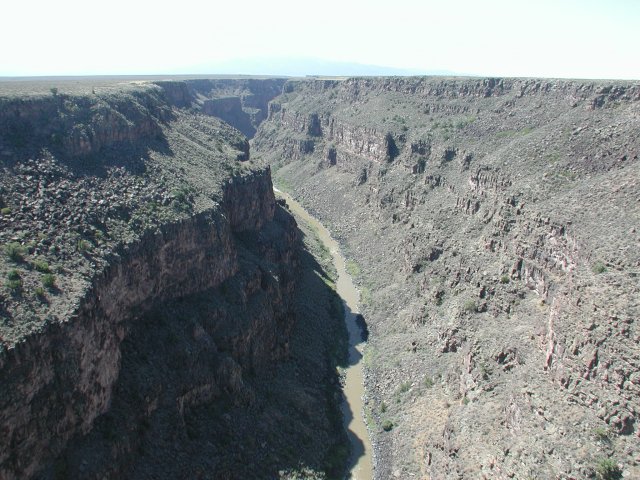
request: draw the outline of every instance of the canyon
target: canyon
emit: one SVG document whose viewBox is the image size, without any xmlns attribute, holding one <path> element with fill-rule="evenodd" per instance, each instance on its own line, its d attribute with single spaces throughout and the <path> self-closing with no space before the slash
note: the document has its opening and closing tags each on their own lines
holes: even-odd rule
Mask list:
<svg viewBox="0 0 640 480">
<path fill-rule="evenodd" d="M 361 326 L 368 334 L 361 361 L 365 382 L 363 414 L 373 446 L 373 478 L 634 478 L 640 475 L 639 393 L 640 203 L 640 85 L 634 82 L 420 77 L 332 79 L 218 78 L 123 81 L 92 79 L 56 83 L 16 82 L 0 85 L 0 242 L 4 248 L 0 269 L 5 284 L 0 295 L 0 478 L 341 478 L 352 459 L 340 409 L 340 371 L 348 362 L 343 305 L 334 288 L 339 276 L 314 227 L 295 221 L 285 201 L 274 197 L 272 180 L 327 226 L 347 257 L 346 269 L 360 288 Z"/>
</svg>

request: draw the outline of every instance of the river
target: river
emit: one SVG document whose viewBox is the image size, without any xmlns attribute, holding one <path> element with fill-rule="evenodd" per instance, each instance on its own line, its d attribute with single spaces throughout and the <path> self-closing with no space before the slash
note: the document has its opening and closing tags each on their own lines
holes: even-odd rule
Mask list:
<svg viewBox="0 0 640 480">
<path fill-rule="evenodd" d="M 338 274 L 336 289 L 344 304 L 345 320 L 349 335 L 349 364 L 345 371 L 345 379 L 343 389 L 343 400 L 341 408 L 343 414 L 344 424 L 348 434 L 351 446 L 351 456 L 349 462 L 349 478 L 356 480 L 371 480 L 373 476 L 372 459 L 372 448 L 363 415 L 363 397 L 364 393 L 363 378 L 362 352 L 364 345 L 361 328 L 356 321 L 359 305 L 359 292 L 355 287 L 349 274 L 346 269 L 346 262 L 340 251 L 339 245 L 331 236 L 328 230 L 314 217 L 289 195 L 274 188 L 278 195 L 284 198 L 293 214 L 312 226 L 317 230 L 319 238 L 330 251 Z"/>
</svg>

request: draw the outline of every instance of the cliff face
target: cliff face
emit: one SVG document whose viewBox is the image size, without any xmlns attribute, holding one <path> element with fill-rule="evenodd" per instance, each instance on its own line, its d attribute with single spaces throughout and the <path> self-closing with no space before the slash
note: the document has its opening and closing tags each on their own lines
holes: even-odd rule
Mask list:
<svg viewBox="0 0 640 480">
<path fill-rule="evenodd" d="M 218 475 L 227 455 L 218 451 L 214 454 L 200 447 L 193 423 L 198 416 L 203 425 L 224 421 L 210 410 L 218 405 L 232 405 L 248 409 L 255 403 L 257 393 L 249 382 L 253 376 L 268 374 L 275 362 L 288 358 L 291 333 L 295 320 L 292 303 L 297 269 L 297 231 L 291 218 L 279 206 L 275 218 L 254 218 L 263 228 L 238 231 L 220 218 L 221 229 L 205 231 L 184 232 L 190 238 L 203 238 L 197 255 L 190 255 L 166 242 L 154 251 L 162 257 L 180 258 L 186 261 L 159 273 L 161 277 L 170 277 L 176 266 L 198 282 L 196 288 L 159 299 L 154 294 L 145 299 L 150 306 L 122 324 L 122 339 L 117 342 L 120 363 L 109 389 L 111 396 L 108 408 L 90 429 L 76 431 L 70 442 L 53 463 L 45 462 L 45 473 L 62 469 L 70 476 L 88 478 L 151 478 L 155 476 L 189 475 L 209 461 L 212 474 Z M 192 465 L 172 462 L 171 458 L 188 455 L 183 450 L 184 445 L 190 445 Z M 253 448 L 239 443 L 238 448 Z M 205 242 L 210 233 L 213 242 Z M 202 285 L 203 277 L 211 280 Z M 221 242 L 226 236 L 230 243 Z"/>
<path fill-rule="evenodd" d="M 23 150 L 28 147 L 39 148 L 45 147 L 52 148 L 67 156 L 83 156 L 98 153 L 102 150 L 112 146 L 125 144 L 143 146 L 162 134 L 159 122 L 166 122 L 173 116 L 170 107 L 162 100 L 159 89 L 133 90 L 115 95 L 91 98 L 86 96 L 74 97 L 60 94 L 30 97 L 6 97 L 1 99 L 0 122 L 3 149 L 2 153 L 8 160 L 16 150 Z"/>
<path fill-rule="evenodd" d="M 284 79 L 273 78 L 260 80 L 254 79 L 209 79 L 178 81 L 165 81 L 157 83 L 166 93 L 171 102 L 178 106 L 194 105 L 205 114 L 220 118 L 237 129 L 249 138 L 253 137 L 258 126 L 267 116 L 269 102 L 282 92 L 282 86 L 286 83 Z"/>
<path fill-rule="evenodd" d="M 368 405 L 377 458 L 377 478 L 423 475 L 434 478 L 511 477 L 588 478 L 604 457 L 614 459 L 629 476 L 638 475 L 638 383 L 637 278 L 638 206 L 635 198 L 639 173 L 640 87 L 631 83 L 501 79 L 461 79 L 413 78 L 289 82 L 270 106 L 269 116 L 254 138 L 255 155 L 272 164 L 281 188 L 288 187 L 336 233 L 362 272 L 360 282 L 371 332 L 366 354 Z M 386 419 L 395 425 L 389 433 L 380 428 Z"/>
<path fill-rule="evenodd" d="M 110 266 L 95 280 L 76 311 L 62 323 L 48 323 L 40 330 L 4 352 L 0 364 L 4 388 L 0 407 L 3 432 L 1 465 L 3 478 L 22 478 L 31 476 L 47 457 L 55 457 L 74 434 L 88 434 L 96 417 L 106 412 L 111 403 L 113 387 L 119 376 L 121 363 L 121 343 L 138 317 L 158 303 L 214 288 L 238 274 L 237 248 L 233 239 L 233 226 L 218 213 L 207 212 L 183 221 L 162 226 L 159 231 L 144 236 L 121 255 L 120 261 Z M 265 315 L 255 321 L 255 327 L 265 332 L 258 348 L 250 344 L 234 353 L 245 362 L 251 364 L 274 360 L 286 352 L 286 336 L 292 324 L 282 297 L 290 296 L 292 284 L 283 283 L 269 286 L 267 298 L 280 305 L 278 315 Z M 246 218 L 243 227 L 250 230 L 250 224 L 261 225 L 272 221 L 274 199 L 264 198 L 265 203 L 271 203 L 271 216 Z M 260 289 L 261 279 L 258 275 L 257 285 L 247 286 L 244 295 L 251 297 Z M 291 224 L 287 247 L 290 253 L 294 248 L 295 234 Z M 268 176 L 244 180 L 257 186 L 261 181 L 270 185 Z M 295 269 L 293 258 L 287 263 L 281 263 L 281 268 Z M 219 391 L 227 385 L 223 378 L 216 386 Z M 235 215 L 234 208 L 223 204 L 227 213 Z M 205 384 L 211 395 L 215 394 L 215 388 Z M 250 338 L 256 334 L 246 330 L 243 334 Z"/>
<path fill-rule="evenodd" d="M 0 185 L 3 255 L 0 265 L 4 278 L 19 278 L 18 282 L 5 287 L 1 297 L 0 356 L 0 477 L 8 479 L 61 475 L 83 476 L 128 475 L 140 444 L 130 439 L 110 439 L 110 446 L 88 472 L 85 459 L 74 465 L 66 444 L 78 441 L 96 454 L 105 437 L 95 440 L 96 419 L 129 403 L 125 416 L 137 428 L 141 422 L 168 426 L 152 414 L 157 410 L 179 415 L 227 395 L 235 403 L 252 401 L 252 389 L 244 386 L 243 377 L 270 369 L 274 362 L 286 357 L 294 320 L 293 299 L 299 244 L 295 222 L 274 200 L 269 170 L 238 161 L 247 143 L 236 131 L 214 118 L 176 110 L 158 86 L 145 86 L 111 97 L 89 97 L 57 94 L 40 98 L 4 98 L 0 135 L 3 173 Z M 189 329 L 177 333 L 169 326 L 154 328 L 153 322 L 165 308 L 179 316 L 190 310 Z M 147 361 L 137 364 L 141 352 L 157 357 L 154 381 L 140 382 Z M 166 354 L 183 360 L 170 375 L 158 366 Z M 199 310 L 188 299 L 207 305 Z M 141 397 L 127 394 L 137 389 Z"/>
</svg>

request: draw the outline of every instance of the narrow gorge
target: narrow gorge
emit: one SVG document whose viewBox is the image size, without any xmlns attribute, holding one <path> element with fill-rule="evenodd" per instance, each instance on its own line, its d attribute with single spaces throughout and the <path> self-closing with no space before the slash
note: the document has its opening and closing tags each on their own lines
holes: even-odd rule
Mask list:
<svg viewBox="0 0 640 480">
<path fill-rule="evenodd" d="M 352 480 L 363 480 L 372 478 L 373 472 L 372 448 L 367 427 L 362 414 L 364 394 L 362 355 L 364 345 L 369 334 L 363 317 L 359 312 L 359 293 L 347 269 L 347 263 L 340 250 L 340 246 L 323 225 L 287 194 L 277 189 L 277 193 L 283 197 L 294 215 L 315 232 L 323 247 L 326 256 L 331 258 L 336 271 L 335 290 L 342 300 L 344 311 L 344 319 L 348 334 L 348 353 L 343 372 L 342 390 L 344 398 L 341 405 L 343 422 L 349 438 L 351 452 L 347 470 Z"/>
<path fill-rule="evenodd" d="M 465 479 L 470 478 L 603 478 L 603 471 L 629 479 L 640 476 L 640 356 L 637 320 L 640 309 L 640 85 L 632 82 L 418 77 L 329 79 L 185 79 L 126 81 L 13 82 L 0 85 L 0 275 L 0 479 L 141 478 L 342 478 L 354 458 L 340 408 L 344 368 L 349 364 L 345 306 L 335 289 L 340 277 L 318 227 L 294 220 L 291 206 L 274 195 L 272 181 L 326 225 L 346 257 L 344 268 L 358 285 L 362 315 L 357 317 L 365 342 L 360 361 L 365 383 L 362 413 L 372 445 L 373 478 Z"/>
</svg>

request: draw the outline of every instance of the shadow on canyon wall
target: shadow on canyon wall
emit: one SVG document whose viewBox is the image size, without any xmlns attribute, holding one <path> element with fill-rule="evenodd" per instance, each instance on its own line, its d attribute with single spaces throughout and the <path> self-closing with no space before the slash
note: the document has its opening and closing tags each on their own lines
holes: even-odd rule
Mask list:
<svg viewBox="0 0 640 480">
<path fill-rule="evenodd" d="M 274 478 L 282 474 L 298 472 L 308 478 L 340 478 L 350 453 L 339 409 L 341 394 L 336 366 L 346 366 L 346 333 L 341 300 L 330 286 L 331 274 L 305 248 L 298 251 L 301 268 L 297 281 L 294 306 L 295 316 L 290 339 L 284 338 L 271 342 L 261 336 L 269 334 L 261 325 L 269 287 L 251 296 L 253 276 L 244 273 L 216 289 L 162 304 L 132 323 L 122 344 L 121 372 L 115 388 L 109 412 L 98 418 L 92 431 L 71 441 L 62 455 L 41 474 L 42 479 L 71 478 L 206 478 L 211 479 Z M 241 269 L 245 258 L 254 257 L 255 235 L 242 234 Z M 282 352 L 260 352 L 260 343 L 274 343 L 287 350 L 282 361 L 273 363 L 264 360 L 281 356 Z M 301 232 L 305 245 L 310 240 Z"/>
</svg>

